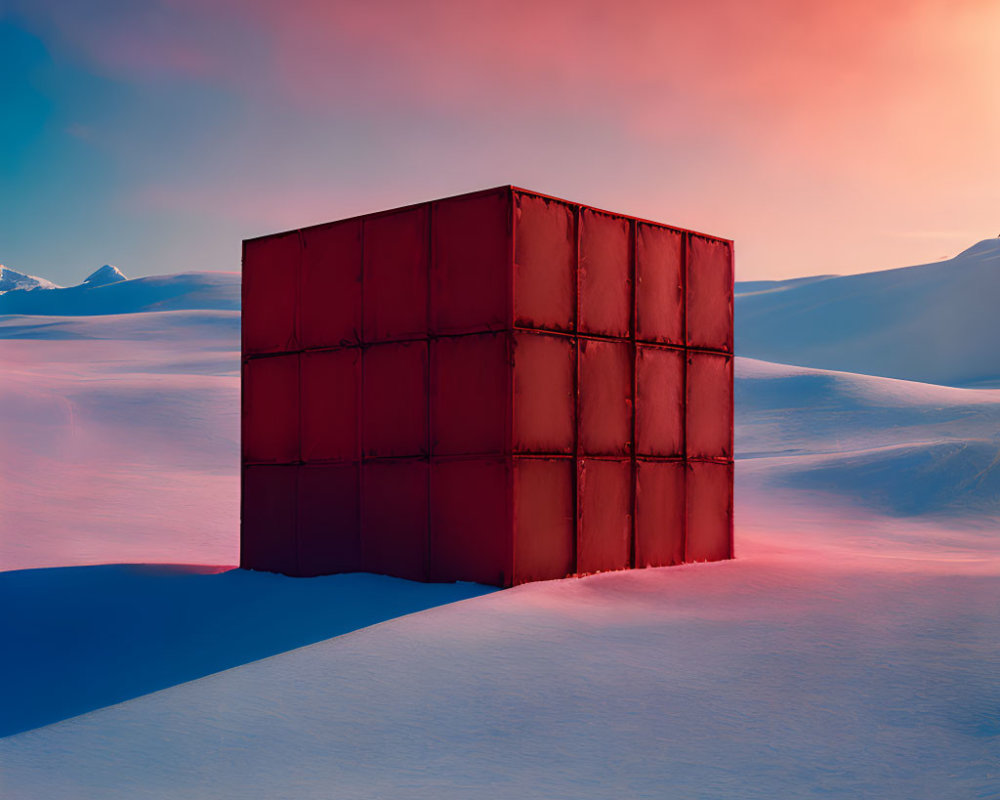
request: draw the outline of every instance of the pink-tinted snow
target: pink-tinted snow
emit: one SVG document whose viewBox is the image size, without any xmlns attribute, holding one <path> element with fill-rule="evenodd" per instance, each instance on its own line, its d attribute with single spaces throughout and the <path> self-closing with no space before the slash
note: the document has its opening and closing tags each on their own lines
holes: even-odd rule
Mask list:
<svg viewBox="0 0 1000 800">
<path fill-rule="evenodd" d="M 0 795 L 21 798 L 241 797 L 574 798 L 992 798 L 1000 795 L 1000 553 L 992 468 L 979 462 L 1000 428 L 1000 396 L 988 390 L 956 390 L 740 360 L 737 367 L 737 559 L 731 562 L 619 573 L 528 585 L 404 616 L 0 740 Z M 159 314 L 61 322 L 62 339 L 3 341 L 1 511 L 4 522 L 0 551 L 6 569 L 112 562 L 234 563 L 237 549 L 237 361 L 235 332 L 213 319 Z M 123 662 L 110 638 L 167 636 L 178 659 L 205 646 L 204 627 L 162 622 L 175 596 L 191 591 L 183 570 L 166 578 L 148 628 L 120 632 L 92 595 L 64 598 L 82 607 L 78 624 L 98 627 L 109 654 L 107 669 L 152 670 L 142 657 Z M 241 592 L 272 591 L 283 613 L 261 619 L 263 639 L 324 604 L 366 625 L 348 598 L 365 598 L 346 575 L 303 581 L 249 574 Z M 206 615 L 218 615 L 235 591 L 227 574 L 204 576 Z M 101 579 L 108 597 L 143 609 L 145 589 L 112 573 Z M 21 609 L 43 638 L 57 628 L 58 605 L 49 612 Z M 232 625 L 220 625 L 215 649 L 238 653 Z M 385 579 L 376 590 L 396 597 L 402 583 Z M 304 601 L 291 595 L 305 584 L 313 587 Z"/>
</svg>

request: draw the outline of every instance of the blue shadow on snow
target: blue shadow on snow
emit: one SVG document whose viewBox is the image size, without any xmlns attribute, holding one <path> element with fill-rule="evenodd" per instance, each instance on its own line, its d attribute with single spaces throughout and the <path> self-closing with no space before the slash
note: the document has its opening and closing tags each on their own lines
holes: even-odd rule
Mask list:
<svg viewBox="0 0 1000 800">
<path fill-rule="evenodd" d="M 15 734 L 407 614 L 492 592 L 493 588 L 470 583 L 426 584 L 371 574 L 351 574 L 302 579 L 234 569 L 219 573 L 184 565 L 99 565 L 0 572 L 0 644 L 0 737 Z"/>
</svg>

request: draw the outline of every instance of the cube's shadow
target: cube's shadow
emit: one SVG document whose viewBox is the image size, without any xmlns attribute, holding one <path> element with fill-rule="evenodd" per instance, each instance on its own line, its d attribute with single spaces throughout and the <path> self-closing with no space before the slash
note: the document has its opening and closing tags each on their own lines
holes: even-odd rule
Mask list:
<svg viewBox="0 0 1000 800">
<path fill-rule="evenodd" d="M 28 730 L 403 615 L 495 591 L 476 584 L 425 584 L 371 574 L 353 574 L 304 579 L 230 569 L 223 571 L 188 565 L 99 565 L 0 572 L 0 644 L 0 737 Z"/>
</svg>

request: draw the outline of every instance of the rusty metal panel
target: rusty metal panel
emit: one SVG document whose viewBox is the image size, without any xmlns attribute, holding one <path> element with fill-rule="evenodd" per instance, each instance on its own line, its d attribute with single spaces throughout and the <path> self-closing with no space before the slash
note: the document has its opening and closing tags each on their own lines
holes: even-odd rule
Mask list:
<svg viewBox="0 0 1000 800">
<path fill-rule="evenodd" d="M 656 567 L 678 564 L 684 562 L 685 482 L 686 464 L 681 461 L 647 461 L 639 459 L 637 463 L 636 482 L 636 520 L 635 567 Z"/>
<path fill-rule="evenodd" d="M 363 354 L 362 423 L 362 445 L 364 457 L 426 456 L 428 445 L 428 346 L 426 341 L 376 344 L 366 347 Z"/>
<path fill-rule="evenodd" d="M 528 194 L 516 193 L 514 199 L 515 232 L 514 237 L 514 318 L 516 325 L 528 328 L 569 331 L 574 328 L 576 299 L 576 227 L 573 208 L 565 203 Z"/>
<path fill-rule="evenodd" d="M 725 355 L 690 351 L 687 357 L 686 444 L 688 458 L 727 459 L 733 458 L 733 357 Z"/>
<path fill-rule="evenodd" d="M 632 519 L 632 461 L 584 458 L 577 461 L 577 572 L 581 574 L 629 568 L 631 559 Z"/>
<path fill-rule="evenodd" d="M 421 459 L 366 461 L 362 467 L 361 504 L 361 544 L 362 564 L 365 571 L 390 575 L 415 580 L 428 580 L 428 462 Z"/>
<path fill-rule="evenodd" d="M 510 451 L 508 429 L 511 403 L 509 394 L 510 338 L 508 333 L 497 333 L 439 338 L 431 342 L 431 388 L 432 452 L 436 455 L 502 454 Z"/>
<path fill-rule="evenodd" d="M 298 559 L 298 575 L 310 576 L 361 570 L 359 498 L 359 465 L 355 463 L 330 465 L 302 465 L 298 468 L 297 525 Z"/>
<path fill-rule="evenodd" d="M 431 465 L 430 486 L 430 581 L 469 581 L 498 586 L 510 586 L 513 578 L 511 509 L 510 466 L 504 456 L 484 459 L 434 460 Z"/>
<path fill-rule="evenodd" d="M 638 340 L 680 345 L 684 344 L 683 233 L 663 227 L 640 222 L 637 226 L 636 239 L 636 333 Z"/>
<path fill-rule="evenodd" d="M 428 326 L 427 311 L 429 284 L 429 203 L 393 213 L 373 216 L 364 220 L 364 342 L 419 338 L 426 335 Z"/>
<path fill-rule="evenodd" d="M 616 337 L 627 337 L 631 335 L 632 301 L 631 250 L 631 225 L 628 219 L 584 208 L 580 212 L 579 309 L 578 332 Z"/>
<path fill-rule="evenodd" d="M 244 462 L 288 463 L 299 459 L 299 354 L 247 359 L 243 365 L 243 396 L 242 445 Z"/>
<path fill-rule="evenodd" d="M 302 353 L 300 362 L 301 376 L 301 457 L 303 461 L 354 461 L 360 458 L 359 426 L 358 422 L 361 381 L 361 349 L 356 347 L 330 351 L 309 351 Z"/>
<path fill-rule="evenodd" d="M 571 454 L 574 450 L 575 402 L 574 378 L 575 368 L 575 345 L 570 337 L 520 331 L 513 333 L 514 389 L 514 421 L 513 430 L 515 451 L 525 453 Z"/>
<path fill-rule="evenodd" d="M 515 457 L 514 463 L 514 583 L 562 578 L 575 573 L 576 535 L 574 525 L 574 460 L 570 458 L 545 458 Z"/>
<path fill-rule="evenodd" d="M 690 462 L 687 469 L 686 484 L 686 533 L 685 561 L 714 561 L 733 557 L 733 467 L 732 463 Z"/>
<path fill-rule="evenodd" d="M 431 324 L 433 333 L 446 334 L 501 330 L 507 327 L 510 306 L 509 283 L 511 264 L 511 194 L 508 187 L 497 190 L 435 202 L 432 209 Z"/>
<path fill-rule="evenodd" d="M 631 452 L 632 440 L 633 347 L 629 342 L 586 339 L 581 337 L 578 341 L 579 351 L 579 388 L 578 392 L 579 452 L 585 455 L 624 455 Z"/>
<path fill-rule="evenodd" d="M 276 572 L 292 575 L 297 574 L 296 505 L 297 466 L 258 465 L 244 467 L 242 482 L 241 533 L 241 547 L 240 564 L 241 568 Z"/>
<path fill-rule="evenodd" d="M 245 564 L 300 575 L 362 569 L 424 580 L 472 579 L 500 585 L 611 569 L 727 557 L 732 551 L 732 243 L 586 207 L 508 186 L 244 242 L 243 535 Z"/>
<path fill-rule="evenodd" d="M 689 235 L 686 280 L 686 337 L 688 346 L 725 351 L 731 353 L 733 349 L 733 305 L 734 275 L 731 243 L 696 235 Z"/>
<path fill-rule="evenodd" d="M 242 290 L 242 346 L 244 355 L 294 350 L 298 345 L 297 331 L 298 293 L 301 252 L 299 233 L 295 232 L 245 241 L 243 247 Z"/>
<path fill-rule="evenodd" d="M 361 224 L 357 219 L 346 222 L 309 228 L 302 231 L 302 256 L 300 310 L 300 343 L 302 347 L 325 347 L 359 343 L 361 334 L 362 288 L 362 257 Z"/>
<path fill-rule="evenodd" d="M 638 454 L 665 457 L 682 457 L 684 453 L 684 404 L 685 400 L 684 381 L 685 356 L 681 350 L 639 344 L 637 348 L 636 359 L 637 392 L 636 405 L 636 445 Z"/>
</svg>

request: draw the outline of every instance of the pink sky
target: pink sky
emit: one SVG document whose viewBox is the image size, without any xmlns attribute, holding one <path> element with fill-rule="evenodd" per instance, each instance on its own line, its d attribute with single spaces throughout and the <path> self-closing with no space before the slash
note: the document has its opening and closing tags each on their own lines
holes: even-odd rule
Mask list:
<svg viewBox="0 0 1000 800">
<path fill-rule="evenodd" d="M 506 182 L 736 239 L 738 279 L 887 268 L 943 258 L 998 232 L 1000 109 L 1000 3 L 990 0 L 803 3 L 792 0 L 685 2 L 372 2 L 169 0 L 139 7 L 110 0 L 100 11 L 50 3 L 21 10 L 28 27 L 90 71 L 155 93 L 169 86 L 220 92 L 233 106 L 224 119 L 201 125 L 193 112 L 183 162 L 152 170 L 155 153 L 118 189 L 118 207 L 219 218 L 218 233 L 251 235 Z"/>
</svg>

